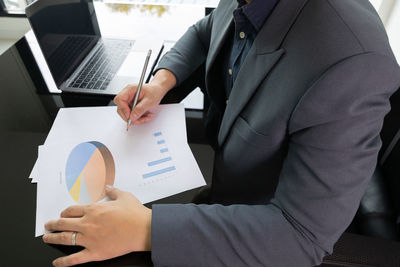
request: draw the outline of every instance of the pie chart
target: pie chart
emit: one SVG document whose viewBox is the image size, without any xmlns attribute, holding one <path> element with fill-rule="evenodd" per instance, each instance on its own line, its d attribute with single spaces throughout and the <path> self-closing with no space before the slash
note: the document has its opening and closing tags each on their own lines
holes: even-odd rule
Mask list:
<svg viewBox="0 0 400 267">
<path fill-rule="evenodd" d="M 92 141 L 79 144 L 71 151 L 67 161 L 65 174 L 67 188 L 70 195 L 75 202 L 79 204 L 89 204 L 100 200 L 105 197 L 105 185 L 114 185 L 115 175 L 115 166 L 112 154 L 104 144 L 96 141 Z"/>
</svg>

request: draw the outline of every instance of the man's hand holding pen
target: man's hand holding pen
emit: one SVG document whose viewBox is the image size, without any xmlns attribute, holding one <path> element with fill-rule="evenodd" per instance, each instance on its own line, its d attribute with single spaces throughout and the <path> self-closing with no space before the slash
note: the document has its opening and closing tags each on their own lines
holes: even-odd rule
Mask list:
<svg viewBox="0 0 400 267">
<path fill-rule="evenodd" d="M 149 121 L 154 115 L 148 111 L 157 106 L 168 91 L 174 87 L 176 83 L 176 79 L 172 72 L 165 69 L 160 69 L 155 75 L 151 82 L 147 84 L 143 84 L 142 88 L 138 97 L 138 101 L 136 105 L 133 109 L 131 108 L 138 88 L 138 84 L 128 85 L 114 98 L 114 101 L 118 107 L 117 112 L 125 122 L 131 119 L 131 124 L 140 124 Z"/>
</svg>

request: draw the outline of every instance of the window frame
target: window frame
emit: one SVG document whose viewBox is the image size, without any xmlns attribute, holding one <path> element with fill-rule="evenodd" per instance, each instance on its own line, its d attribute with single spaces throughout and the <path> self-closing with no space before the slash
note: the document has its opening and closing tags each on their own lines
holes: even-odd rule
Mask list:
<svg viewBox="0 0 400 267">
<path fill-rule="evenodd" d="M 22 11 L 10 11 L 5 8 L 5 5 L 4 0 L 0 0 L 0 17 L 19 17 L 26 18 L 26 16 L 25 12 L 21 10 Z"/>
</svg>

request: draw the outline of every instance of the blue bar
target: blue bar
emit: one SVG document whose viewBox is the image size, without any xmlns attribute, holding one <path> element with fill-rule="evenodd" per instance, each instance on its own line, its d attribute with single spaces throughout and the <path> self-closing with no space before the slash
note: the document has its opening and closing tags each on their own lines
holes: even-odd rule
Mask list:
<svg viewBox="0 0 400 267">
<path fill-rule="evenodd" d="M 168 148 L 164 148 L 159 151 L 162 153 L 168 152 Z"/>
<path fill-rule="evenodd" d="M 143 178 L 148 178 L 161 174 L 171 171 L 175 170 L 175 167 L 173 166 L 171 167 L 166 168 L 156 171 L 145 174 L 142 175 Z"/>
<path fill-rule="evenodd" d="M 153 136 L 157 137 L 162 135 L 162 133 L 161 132 L 157 132 L 153 134 L 155 135 Z"/>
<path fill-rule="evenodd" d="M 146 165 L 151 166 L 152 166 L 162 163 L 172 160 L 172 159 L 171 157 L 168 157 L 158 160 L 150 162 Z"/>
<path fill-rule="evenodd" d="M 156 142 L 158 143 L 156 144 L 165 144 L 165 140 L 160 140 Z"/>
</svg>

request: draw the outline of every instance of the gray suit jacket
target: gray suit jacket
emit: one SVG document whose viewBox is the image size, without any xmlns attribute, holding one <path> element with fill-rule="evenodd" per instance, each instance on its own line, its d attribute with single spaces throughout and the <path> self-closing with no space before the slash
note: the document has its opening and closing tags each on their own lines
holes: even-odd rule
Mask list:
<svg viewBox="0 0 400 267">
<path fill-rule="evenodd" d="M 212 190 L 213 205 L 153 205 L 152 232 L 152 258 L 155 266 L 311 266 L 319 264 L 324 256 L 332 252 L 334 244 L 352 220 L 367 184 L 375 168 L 381 143 L 379 135 L 384 117 L 390 108 L 388 98 L 400 85 L 400 72 L 389 45 L 385 31 L 376 12 L 367 0 L 280 0 L 258 35 L 242 66 L 234 85 L 226 108 L 218 65 L 218 55 L 232 19 L 232 12 L 237 5 L 236 0 L 221 0 L 217 9 L 188 30 L 171 51 L 160 62 L 159 67 L 171 70 L 181 84 L 204 64 L 206 91 L 211 103 L 208 115 L 208 126 L 216 137 L 216 153 Z"/>
</svg>

